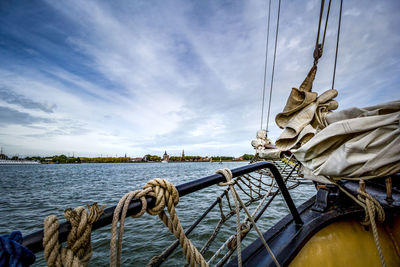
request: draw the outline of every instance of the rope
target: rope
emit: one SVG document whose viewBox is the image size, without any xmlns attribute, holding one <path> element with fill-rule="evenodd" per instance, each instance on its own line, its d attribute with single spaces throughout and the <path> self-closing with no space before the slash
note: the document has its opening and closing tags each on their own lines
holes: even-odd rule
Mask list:
<svg viewBox="0 0 400 267">
<path fill-rule="evenodd" d="M 239 202 L 246 214 L 251 223 L 255 229 L 261 240 L 277 266 L 280 267 L 280 265 L 275 256 L 269 247 L 265 240 L 263 236 L 246 207 L 239 196 L 233 185 L 235 184 L 235 180 L 231 180 L 233 176 L 231 171 L 227 168 L 216 171 L 217 173 L 221 173 L 225 178 L 227 182 L 218 184 L 218 185 L 223 186 L 229 185 L 231 189 L 231 192 L 235 200 L 236 209 L 237 215 L 237 234 L 236 238 L 238 258 L 238 266 L 242 266 L 241 253 L 241 233 L 242 235 L 240 221 L 239 206 L 237 202 Z"/>
<path fill-rule="evenodd" d="M 260 129 L 262 129 L 263 120 L 264 110 L 265 96 L 265 92 L 266 86 L 265 88 L 266 82 L 266 78 L 267 66 L 268 56 L 269 38 L 270 22 L 271 4 L 271 0 L 269 0 L 268 19 L 267 33 L 267 37 L 265 51 L 265 58 L 264 71 L 263 90 L 262 105 L 261 118 Z"/>
<path fill-rule="evenodd" d="M 67 237 L 67 247 L 65 248 L 60 245 L 58 238 L 59 233 L 58 231 L 59 225 L 58 218 L 53 215 L 48 216 L 44 221 L 44 235 L 43 239 L 44 255 L 46 262 L 48 266 L 87 266 L 92 255 L 91 238 L 91 233 L 92 225 L 100 217 L 104 210 L 105 206 L 100 207 L 95 203 L 89 207 L 87 212 L 84 207 L 80 206 L 73 210 L 69 209 L 65 210 L 64 215 L 67 220 L 71 223 L 72 228 Z"/>
<path fill-rule="evenodd" d="M 223 245 L 215 252 L 213 256 L 209 259 L 208 264 L 211 264 L 215 259 L 215 258 L 219 256 L 222 250 L 226 247 L 227 247 L 228 244 L 232 242 L 233 238 L 233 236 L 231 236 L 231 237 L 227 239 Z"/>
<path fill-rule="evenodd" d="M 200 265 L 202 267 L 209 266 L 197 249 L 186 236 L 176 213 L 175 207 L 179 201 L 179 193 L 173 184 L 164 179 L 156 178 L 147 182 L 143 189 L 128 193 L 120 200 L 114 214 L 112 226 L 112 232 L 110 244 L 110 266 L 119 266 L 122 246 L 122 238 L 124 221 L 126 216 L 127 207 L 134 196 L 140 198 L 142 205 L 141 212 L 134 217 L 142 216 L 145 210 L 151 215 L 157 215 L 174 235 L 178 239 L 188 263 L 192 266 Z M 156 200 L 153 208 L 148 208 L 146 198 L 147 196 L 154 197 Z M 121 209 L 122 209 L 119 232 L 118 235 L 118 247 L 116 247 L 116 236 L 118 219 L 120 215 Z M 164 210 L 166 205 L 170 218 Z"/>
<path fill-rule="evenodd" d="M 382 266 L 386 266 L 380 243 L 376 224 L 375 219 L 376 215 L 379 222 L 383 222 L 385 219 L 385 214 L 383 209 L 379 202 L 366 192 L 361 191 L 363 190 L 358 190 L 359 195 L 357 196 L 358 200 L 365 204 L 364 208 L 365 210 L 365 217 L 362 223 L 364 225 L 371 225 L 374 239 L 376 247 L 377 248 L 381 263 Z"/>
<path fill-rule="evenodd" d="M 326 32 L 328 23 L 329 16 L 331 4 L 331 0 L 329 0 L 328 8 L 326 18 L 324 31 L 323 36 L 322 45 L 321 49 L 323 50 L 324 45 L 325 41 Z"/>
<path fill-rule="evenodd" d="M 129 192 L 122 197 L 114 211 L 113 217 L 112 226 L 110 245 L 110 266 L 120 266 L 120 262 L 122 247 L 122 238 L 124 230 L 124 224 L 129 204 L 133 198 L 139 198 L 142 204 L 141 211 L 137 214 L 131 217 L 139 217 L 145 213 L 146 209 L 147 202 L 145 197 L 147 193 L 148 193 L 152 190 L 150 188 L 146 190 L 137 190 L 133 192 Z M 122 208 L 123 211 L 120 220 L 120 226 L 118 236 L 118 248 L 115 242 L 117 242 L 116 238 L 117 234 L 117 225 L 120 213 Z"/>
<path fill-rule="evenodd" d="M 335 55 L 334 69 L 332 83 L 332 89 L 334 89 L 335 76 L 336 72 L 337 59 L 338 53 L 339 42 L 340 32 L 341 24 L 342 12 L 342 8 L 343 0 L 341 0 L 340 5 L 339 19 L 337 35 L 337 39 Z"/>
<path fill-rule="evenodd" d="M 377 249 L 382 266 L 386 266 L 379 239 L 376 225 L 375 220 L 376 215 L 379 222 L 383 222 L 385 219 L 385 214 L 383 209 L 379 202 L 369 194 L 363 190 L 357 190 L 358 194 L 357 198 L 352 195 L 348 191 L 333 180 L 326 177 L 334 184 L 343 192 L 352 199 L 359 205 L 364 208 L 365 212 L 365 217 L 363 222 L 360 222 L 364 225 L 371 225 L 375 244 Z"/>
<path fill-rule="evenodd" d="M 243 184 L 238 188 L 250 199 L 242 199 L 246 207 L 257 201 L 262 200 L 251 215 L 256 223 L 271 202 L 274 197 L 279 193 L 279 190 L 273 191 L 276 187 L 275 182 L 270 172 L 266 170 L 258 170 L 255 176 L 251 174 L 245 174 L 237 178 L 235 185 Z M 229 196 L 230 187 L 227 187 L 221 195 L 217 197 L 215 201 L 199 219 L 186 232 L 186 236 L 190 233 L 201 219 L 205 217 L 211 209 L 218 205 L 220 216 L 219 220 L 211 235 L 199 251 L 204 256 L 208 251 L 210 247 L 220 233 L 220 231 L 225 223 L 233 217 L 237 215 L 235 208 L 231 203 Z M 235 251 L 237 246 L 236 230 L 221 247 L 220 245 L 218 249 L 214 249 L 213 255 L 208 261 L 208 265 L 214 264 L 215 260 L 221 256 L 221 252 L 227 248 L 228 252 L 216 263 L 216 266 L 223 265 L 232 255 Z M 147 264 L 147 266 L 160 266 L 174 250 L 179 245 L 179 239 L 173 243 L 159 255 L 152 258 Z M 241 228 L 241 241 L 246 237 L 247 233 L 252 227 L 247 216 L 245 220 L 240 226 Z M 296 168 L 298 165 L 292 166 L 280 161 L 277 163 L 277 166 L 281 172 L 285 173 L 286 168 Z M 272 182 L 262 182 L 264 175 L 270 178 Z M 270 195 L 272 197 L 265 206 L 261 210 L 261 207 Z M 286 174 L 285 184 L 292 174 L 293 170 L 291 172 Z M 301 182 L 295 182 L 295 184 L 288 187 L 290 189 L 298 186 Z M 224 202 L 227 202 L 227 207 L 224 207 Z M 269 189 L 267 190 L 261 187 L 265 186 Z M 243 208 L 239 204 L 239 210 Z"/>
<path fill-rule="evenodd" d="M 316 42 L 315 48 L 317 49 L 319 45 L 319 41 L 320 31 L 323 14 L 324 4 L 325 1 L 323 0 L 321 0 L 321 4 L 320 13 L 318 27 Z"/>
<path fill-rule="evenodd" d="M 322 21 L 323 13 L 325 2 L 324 0 L 321 0 L 321 6 L 319 19 L 317 36 L 315 48 L 313 56 L 314 56 L 314 66 L 316 66 L 320 57 L 322 56 L 325 40 L 326 33 L 327 29 L 331 4 L 331 0 L 329 0 L 329 1 L 326 18 L 322 41 L 320 45 L 319 41 L 320 37 L 321 25 Z"/>
<path fill-rule="evenodd" d="M 270 92 L 268 109 L 267 120 L 266 131 L 268 134 L 268 129 L 270 113 L 271 102 L 273 85 L 274 77 L 275 66 L 276 58 L 277 43 L 278 39 L 279 26 L 280 16 L 280 12 L 281 0 L 279 0 L 278 10 L 277 21 L 276 29 L 275 44 L 274 51 L 273 64 L 271 77 Z"/>
<path fill-rule="evenodd" d="M 238 262 L 238 266 L 240 267 L 242 266 L 241 249 L 241 241 L 240 220 L 240 211 L 238 201 L 238 195 L 234 192 L 236 192 L 235 188 L 232 186 L 235 184 L 235 180 L 231 180 L 233 176 L 231 172 L 228 168 L 224 168 L 224 169 L 217 170 L 216 173 L 218 173 L 222 174 L 225 178 L 227 182 L 223 183 L 224 182 L 217 184 L 220 186 L 225 186 L 229 185 L 234 201 L 236 210 L 237 224 L 237 235 L 236 240 L 237 244 Z"/>
</svg>

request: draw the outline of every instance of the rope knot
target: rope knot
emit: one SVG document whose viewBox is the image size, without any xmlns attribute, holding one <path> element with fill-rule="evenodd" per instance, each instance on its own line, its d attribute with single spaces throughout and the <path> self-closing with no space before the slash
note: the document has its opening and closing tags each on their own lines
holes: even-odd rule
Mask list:
<svg viewBox="0 0 400 267">
<path fill-rule="evenodd" d="M 175 186 L 171 183 L 165 179 L 156 178 L 147 182 L 143 189 L 144 190 L 149 190 L 148 195 L 156 198 L 156 202 L 154 207 L 150 209 L 148 207 L 147 212 L 152 215 L 157 215 L 161 213 L 164 209 L 167 204 L 167 208 L 168 207 L 177 205 L 179 201 L 179 193 Z"/>
<path fill-rule="evenodd" d="M 175 236 L 178 239 L 188 263 L 192 266 L 200 265 L 202 267 L 208 266 L 202 255 L 186 236 L 176 213 L 175 207 L 179 201 L 179 192 L 173 184 L 164 179 L 156 178 L 147 182 L 143 188 L 143 189 L 128 193 L 120 200 L 114 212 L 110 245 L 110 266 L 120 266 L 120 262 L 122 247 L 122 237 L 124 229 L 124 223 L 129 204 L 133 198 L 140 198 L 142 205 L 142 210 L 139 215 L 142 215 L 145 209 L 150 215 L 158 215 L 161 220 Z M 146 196 L 154 197 L 156 201 L 154 208 L 147 208 Z M 117 224 L 120 216 L 120 224 L 118 236 L 118 246 L 117 243 Z M 166 206 L 170 217 L 168 217 L 165 208 Z M 122 208 L 122 213 L 120 213 Z"/>
<path fill-rule="evenodd" d="M 364 205 L 364 207 L 366 215 L 364 221 L 361 223 L 365 225 L 369 225 L 371 224 L 371 220 L 376 218 L 374 217 L 377 217 L 378 222 L 383 222 L 385 219 L 385 215 L 384 210 L 378 201 L 374 198 L 368 193 L 364 191 L 360 190 L 357 191 L 359 195 L 357 197 Z"/>
<path fill-rule="evenodd" d="M 218 183 L 218 186 L 228 186 L 233 185 L 237 182 L 231 178 L 233 178 L 233 175 L 230 169 L 226 168 L 222 169 L 220 169 L 215 172 L 221 174 L 225 177 L 226 181 L 227 182 L 224 182 Z"/>
<path fill-rule="evenodd" d="M 91 240 L 91 234 L 92 224 L 100 217 L 104 210 L 105 206 L 99 208 L 96 202 L 92 206 L 88 206 L 88 211 L 86 211 L 84 207 L 78 207 L 74 210 L 70 209 L 66 209 L 64 213 L 65 218 L 71 223 L 72 228 L 67 237 L 67 248 L 61 247 L 58 238 L 59 233 L 58 231 L 59 225 L 57 217 L 53 215 L 46 217 L 44 224 L 44 236 L 43 240 L 44 254 L 48 266 L 87 266 L 88 262 L 92 255 Z"/>
</svg>

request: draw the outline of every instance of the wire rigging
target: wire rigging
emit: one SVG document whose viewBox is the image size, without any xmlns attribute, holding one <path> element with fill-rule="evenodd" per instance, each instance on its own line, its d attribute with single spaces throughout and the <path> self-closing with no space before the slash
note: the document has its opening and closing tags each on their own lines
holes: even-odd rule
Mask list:
<svg viewBox="0 0 400 267">
<path fill-rule="evenodd" d="M 278 38 L 279 26 L 280 16 L 280 12 L 281 0 L 279 0 L 278 9 L 277 21 L 276 30 L 275 43 L 273 61 L 271 78 L 270 91 L 268 109 L 266 130 L 268 134 L 268 130 L 269 120 L 270 114 L 271 102 L 273 86 L 274 79 L 274 75 L 276 59 L 277 44 Z"/>
<path fill-rule="evenodd" d="M 319 21 L 317 34 L 316 43 L 315 47 L 318 48 L 319 43 L 320 31 L 321 25 L 323 14 L 324 5 L 325 1 L 323 0 L 321 0 L 321 5 L 320 12 Z"/>
<path fill-rule="evenodd" d="M 322 49 L 323 49 L 325 41 L 326 31 L 328 23 L 329 16 L 331 4 L 331 0 L 329 0 L 328 8 L 326 17 L 325 26 L 323 37 L 322 44 Z"/>
<path fill-rule="evenodd" d="M 331 4 L 331 0 L 329 0 L 329 2 L 326 16 L 324 30 L 322 40 L 320 44 L 320 37 L 321 27 L 325 2 L 324 0 L 321 0 L 321 6 L 319 19 L 317 35 L 315 48 L 314 53 L 314 65 L 317 65 L 319 59 L 322 55 L 325 42 L 326 33 L 329 19 L 330 10 Z"/>
<path fill-rule="evenodd" d="M 340 5 L 339 19 L 338 26 L 337 36 L 336 49 L 335 55 L 334 68 L 332 82 L 332 89 L 334 89 L 334 85 L 335 79 L 336 69 L 338 53 L 339 42 L 340 34 L 341 23 L 342 13 L 342 8 L 343 0 L 341 0 Z"/>
<path fill-rule="evenodd" d="M 268 53 L 269 41 L 270 23 L 271 4 L 271 0 L 269 0 L 268 16 L 267 31 L 267 35 L 265 51 L 265 60 L 264 71 L 263 90 L 262 105 L 261 118 L 260 129 L 262 129 L 264 110 L 265 99 L 266 79 L 267 69 Z"/>
<path fill-rule="evenodd" d="M 332 0 L 329 0 L 325 21 L 325 23 L 322 35 L 322 40 L 320 40 L 323 15 L 324 15 L 325 0 L 321 0 L 321 4 L 318 27 L 317 35 L 314 53 L 314 66 L 316 66 L 320 57 L 322 56 L 325 41 L 329 18 L 331 5 Z M 280 14 L 281 0 L 279 0 L 278 5 L 277 22 L 276 27 L 275 42 L 273 60 L 270 87 L 268 106 L 267 116 L 266 131 L 268 135 L 268 133 L 271 108 L 272 95 L 274 79 L 277 46 L 279 29 Z M 264 115 L 265 96 L 266 84 L 266 77 L 268 57 L 268 49 L 269 41 L 270 23 L 271 1 L 269 1 L 268 22 L 267 38 L 266 47 L 266 53 L 264 69 L 264 79 L 263 88 L 262 107 L 260 127 L 262 130 Z M 337 39 L 336 47 L 334 68 L 332 82 L 332 88 L 334 88 L 334 83 L 335 79 L 338 51 L 340 32 L 342 11 L 342 6 L 343 0 L 341 0 Z"/>
</svg>

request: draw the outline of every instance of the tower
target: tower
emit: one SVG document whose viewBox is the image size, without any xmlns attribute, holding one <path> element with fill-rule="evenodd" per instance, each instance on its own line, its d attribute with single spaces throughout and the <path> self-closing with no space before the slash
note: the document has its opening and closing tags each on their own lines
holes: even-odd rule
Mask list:
<svg viewBox="0 0 400 267">
<path fill-rule="evenodd" d="M 169 156 L 165 150 L 165 153 L 164 153 L 162 161 L 164 162 L 168 162 L 169 160 Z"/>
<path fill-rule="evenodd" d="M 181 161 L 185 161 L 185 157 L 184 150 L 182 150 L 182 152 Z"/>
</svg>

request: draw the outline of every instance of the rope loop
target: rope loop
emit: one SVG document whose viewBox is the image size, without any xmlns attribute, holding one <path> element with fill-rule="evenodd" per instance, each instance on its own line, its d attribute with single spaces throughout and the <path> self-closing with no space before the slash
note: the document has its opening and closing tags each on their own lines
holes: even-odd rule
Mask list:
<svg viewBox="0 0 400 267">
<path fill-rule="evenodd" d="M 187 261 L 191 266 L 195 266 L 199 265 L 203 267 L 209 266 L 202 255 L 186 236 L 176 213 L 175 207 L 179 202 L 179 192 L 173 184 L 164 179 L 159 178 L 155 178 L 146 183 L 142 190 L 138 190 L 126 194 L 122 197 L 114 211 L 112 226 L 110 245 L 110 266 L 120 266 L 121 253 L 122 249 L 122 237 L 124 229 L 124 223 L 129 204 L 133 198 L 139 198 L 142 204 L 142 209 L 135 217 L 139 217 L 146 211 L 152 215 L 158 215 L 160 219 L 177 238 L 182 248 Z M 155 197 L 155 204 L 153 208 L 148 208 L 147 204 L 146 197 Z M 117 242 L 117 225 L 119 220 L 120 222 L 118 234 L 118 245 Z M 166 207 L 170 216 L 166 215 L 165 208 Z M 149 264 L 153 262 L 151 260 Z"/>
<path fill-rule="evenodd" d="M 179 193 L 175 186 L 171 183 L 164 179 L 159 178 L 155 178 L 147 182 L 143 189 L 145 190 L 149 188 L 152 190 L 147 194 L 156 198 L 156 202 L 154 207 L 150 209 L 148 207 L 147 212 L 152 215 L 159 215 L 164 209 L 167 203 L 168 207 L 172 205 L 176 206 L 179 201 Z M 149 194 L 151 192 L 154 194 Z"/>
<path fill-rule="evenodd" d="M 356 197 L 365 205 L 364 208 L 366 211 L 366 216 L 363 222 L 361 223 L 364 225 L 369 225 L 373 222 L 370 220 L 374 220 L 376 216 L 379 222 L 383 222 L 385 219 L 385 214 L 384 210 L 378 201 L 374 198 L 368 193 L 361 190 L 357 190 L 358 194 L 360 194 Z"/>
<path fill-rule="evenodd" d="M 215 172 L 221 174 L 225 177 L 226 181 L 227 182 L 221 182 L 216 185 L 220 186 L 228 186 L 233 185 L 237 182 L 231 178 L 233 178 L 233 175 L 230 169 L 226 168 L 223 169 L 218 170 Z"/>
</svg>

